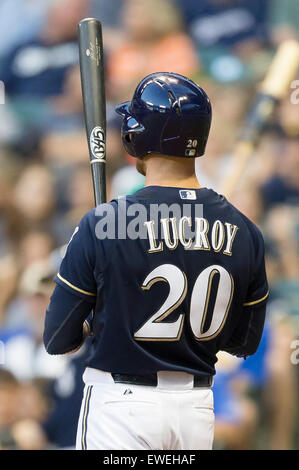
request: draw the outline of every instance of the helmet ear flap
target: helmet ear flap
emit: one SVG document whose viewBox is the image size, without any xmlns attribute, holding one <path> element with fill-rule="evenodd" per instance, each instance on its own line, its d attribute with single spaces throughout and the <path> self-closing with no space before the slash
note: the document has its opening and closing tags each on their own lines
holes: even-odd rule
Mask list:
<svg viewBox="0 0 299 470">
<path fill-rule="evenodd" d="M 144 140 L 142 136 L 145 131 L 144 125 L 140 123 L 134 115 L 130 113 L 128 113 L 124 116 L 123 120 L 121 132 L 123 144 L 126 150 L 131 156 L 138 157 L 140 152 L 143 151 L 144 144 Z"/>
<path fill-rule="evenodd" d="M 127 133 L 123 135 L 124 140 L 129 144 L 132 142 L 132 135 L 131 133 Z"/>
<path fill-rule="evenodd" d="M 128 154 L 134 157 L 138 157 L 139 155 L 136 151 L 136 138 L 138 141 L 138 135 L 140 134 L 133 132 L 129 132 L 125 129 L 122 129 L 122 139 L 123 145 L 125 149 Z"/>
</svg>

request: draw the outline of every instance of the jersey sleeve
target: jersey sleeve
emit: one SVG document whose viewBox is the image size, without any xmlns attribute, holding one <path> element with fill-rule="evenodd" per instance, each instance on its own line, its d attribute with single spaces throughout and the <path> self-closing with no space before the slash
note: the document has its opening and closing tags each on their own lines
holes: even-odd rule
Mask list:
<svg viewBox="0 0 299 470">
<path fill-rule="evenodd" d="M 227 343 L 222 349 L 227 352 L 238 357 L 245 357 L 255 354 L 259 345 L 262 336 L 266 313 L 266 304 L 262 301 L 249 307 L 244 307 L 240 320 L 231 337 Z"/>
<path fill-rule="evenodd" d="M 254 226 L 253 237 L 255 250 L 253 263 L 254 267 L 246 298 L 243 304 L 244 307 L 251 307 L 258 304 L 266 302 L 269 294 L 269 290 L 266 273 L 265 265 L 265 261 L 264 257 L 265 253 L 263 236 L 258 228 Z"/>
<path fill-rule="evenodd" d="M 66 252 L 61 264 L 60 269 L 55 278 L 56 283 L 76 295 L 89 301 L 94 302 L 97 291 L 97 287 L 94 273 L 96 260 L 96 238 L 91 221 L 92 213 L 87 213 L 82 219 L 79 225 L 75 230 L 68 245 Z"/>
<path fill-rule="evenodd" d="M 57 284 L 51 297 L 50 303 L 46 311 L 44 330 L 43 337 L 45 347 L 48 354 L 64 354 L 73 351 L 82 345 L 84 340 L 83 333 L 83 323 L 90 314 L 92 307 L 91 303 L 66 290 Z"/>
</svg>

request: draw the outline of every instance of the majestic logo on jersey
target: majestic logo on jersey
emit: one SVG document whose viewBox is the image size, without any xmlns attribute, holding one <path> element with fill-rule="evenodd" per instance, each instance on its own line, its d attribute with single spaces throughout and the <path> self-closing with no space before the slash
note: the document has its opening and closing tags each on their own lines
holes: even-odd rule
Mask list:
<svg viewBox="0 0 299 470">
<path fill-rule="evenodd" d="M 196 200 L 196 192 L 193 190 L 181 190 L 179 191 L 181 199 L 190 200 Z"/>
<path fill-rule="evenodd" d="M 90 146 L 92 154 L 95 160 L 104 160 L 105 158 L 105 132 L 99 125 L 92 130 L 90 137 Z"/>
</svg>

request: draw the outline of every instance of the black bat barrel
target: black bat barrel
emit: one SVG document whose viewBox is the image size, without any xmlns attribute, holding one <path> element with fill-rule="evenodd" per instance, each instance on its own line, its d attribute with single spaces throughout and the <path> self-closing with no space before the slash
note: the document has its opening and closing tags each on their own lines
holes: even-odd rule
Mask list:
<svg viewBox="0 0 299 470">
<path fill-rule="evenodd" d="M 103 48 L 102 29 L 101 23 L 97 20 L 93 18 L 88 18 L 81 21 L 78 26 L 79 42 L 81 79 L 86 129 L 92 173 L 94 189 L 95 205 L 106 202 L 106 103 Z"/>
</svg>

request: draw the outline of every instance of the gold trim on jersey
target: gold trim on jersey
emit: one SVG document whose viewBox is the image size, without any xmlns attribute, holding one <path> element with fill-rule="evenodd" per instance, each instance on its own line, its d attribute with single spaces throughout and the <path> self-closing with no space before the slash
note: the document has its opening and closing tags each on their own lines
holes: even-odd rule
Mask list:
<svg viewBox="0 0 299 470">
<path fill-rule="evenodd" d="M 86 291 L 75 286 L 61 276 L 59 272 L 57 275 L 57 276 L 60 280 L 73 289 L 77 291 L 86 295 L 92 296 L 96 296 L 96 294 Z"/>
<path fill-rule="evenodd" d="M 265 296 L 257 300 L 250 302 L 243 303 L 243 306 L 249 306 L 254 305 L 261 302 L 267 298 L 269 294 L 269 291 L 268 291 Z"/>
</svg>

